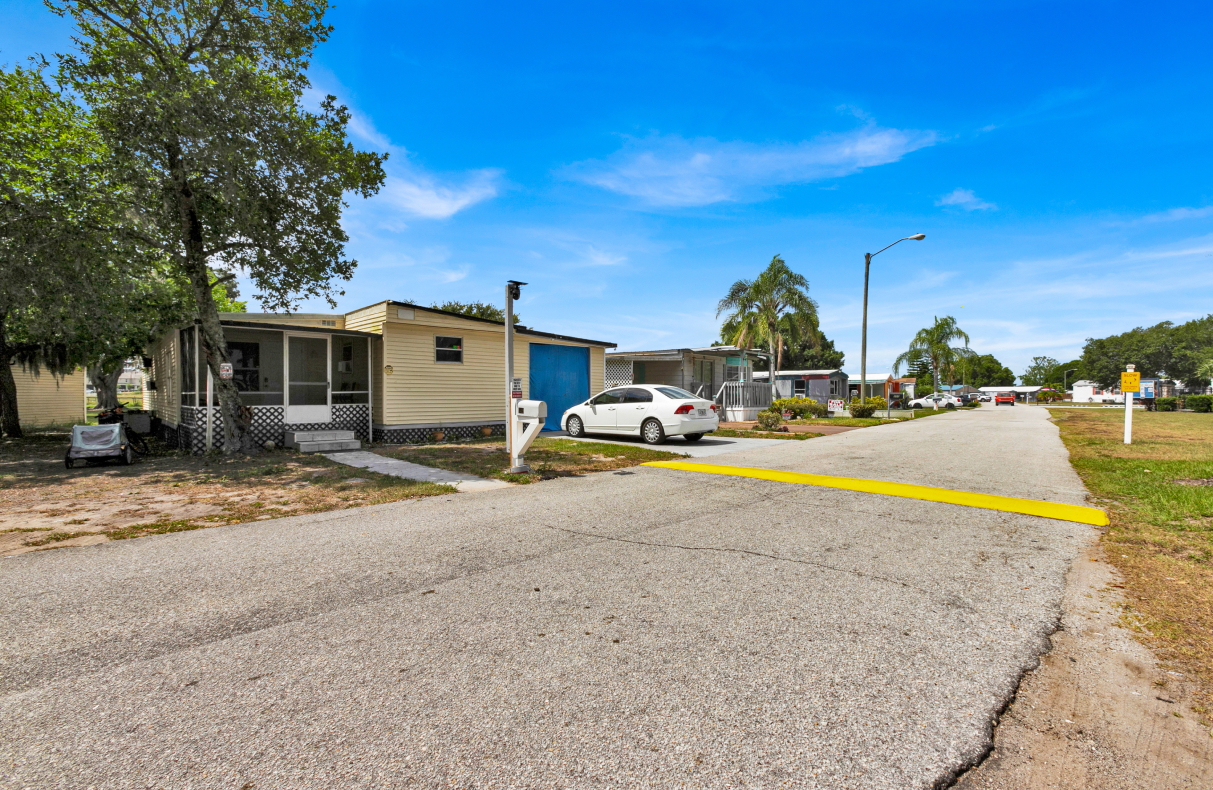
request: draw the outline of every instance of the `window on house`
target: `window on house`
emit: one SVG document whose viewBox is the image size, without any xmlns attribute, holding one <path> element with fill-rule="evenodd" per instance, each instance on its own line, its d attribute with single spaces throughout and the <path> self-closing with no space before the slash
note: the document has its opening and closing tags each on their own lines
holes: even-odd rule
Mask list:
<svg viewBox="0 0 1213 790">
<path fill-rule="evenodd" d="M 333 360 L 332 383 L 332 404 L 340 404 L 367 403 L 369 396 L 368 357 L 369 347 L 367 338 L 332 335 Z"/>
<path fill-rule="evenodd" d="M 832 397 L 838 395 L 839 380 L 831 378 L 829 382 L 829 393 Z"/>
<path fill-rule="evenodd" d="M 463 363 L 463 352 L 462 337 L 435 336 L 435 361 L 442 363 Z"/>
<path fill-rule="evenodd" d="M 795 397 L 804 397 L 805 395 L 807 382 L 802 379 L 794 381 L 794 393 Z"/>
<path fill-rule="evenodd" d="M 698 382 L 712 384 L 714 375 L 714 360 L 697 359 L 694 364 L 694 380 Z"/>
<path fill-rule="evenodd" d="M 233 382 L 240 393 L 245 406 L 283 405 L 283 337 L 280 331 L 265 331 L 228 327 L 225 331 L 229 353 L 228 360 L 233 366 Z"/>
</svg>

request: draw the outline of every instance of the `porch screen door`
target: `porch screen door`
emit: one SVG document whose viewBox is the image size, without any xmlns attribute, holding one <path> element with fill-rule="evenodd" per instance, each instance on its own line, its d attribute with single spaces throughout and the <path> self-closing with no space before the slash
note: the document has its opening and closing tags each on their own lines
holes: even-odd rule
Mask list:
<svg viewBox="0 0 1213 790">
<path fill-rule="evenodd" d="M 287 389 L 286 422 L 290 424 L 311 423 L 326 423 L 331 421 L 330 388 L 329 336 L 293 335 L 287 334 Z"/>
</svg>

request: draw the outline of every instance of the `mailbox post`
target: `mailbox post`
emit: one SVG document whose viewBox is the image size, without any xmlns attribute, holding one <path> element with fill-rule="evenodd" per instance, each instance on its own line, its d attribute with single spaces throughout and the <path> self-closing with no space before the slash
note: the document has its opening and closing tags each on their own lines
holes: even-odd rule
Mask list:
<svg viewBox="0 0 1213 790">
<path fill-rule="evenodd" d="M 520 288 L 527 283 L 510 280 L 506 284 L 505 293 L 504 354 L 505 358 L 505 426 L 507 453 L 514 459 L 513 444 L 515 401 L 522 398 L 521 380 L 515 381 L 513 373 L 513 301 L 520 297 Z"/>
<path fill-rule="evenodd" d="M 542 429 L 547 417 L 547 407 L 545 401 L 517 400 L 509 428 L 511 435 L 511 467 L 508 473 L 515 474 L 531 472 L 530 468 L 524 461 L 524 455 Z"/>
</svg>

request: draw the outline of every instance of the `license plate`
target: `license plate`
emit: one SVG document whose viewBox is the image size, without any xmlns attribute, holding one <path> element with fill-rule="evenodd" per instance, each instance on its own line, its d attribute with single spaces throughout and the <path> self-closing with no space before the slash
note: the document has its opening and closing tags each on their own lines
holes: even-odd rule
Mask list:
<svg viewBox="0 0 1213 790">
<path fill-rule="evenodd" d="M 707 412 L 707 409 L 698 409 L 698 415 L 701 416 L 706 416 Z"/>
</svg>

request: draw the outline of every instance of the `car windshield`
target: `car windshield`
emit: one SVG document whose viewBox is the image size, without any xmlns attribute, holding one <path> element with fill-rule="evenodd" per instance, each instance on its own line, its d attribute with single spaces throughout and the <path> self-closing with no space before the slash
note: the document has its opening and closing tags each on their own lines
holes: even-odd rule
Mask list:
<svg viewBox="0 0 1213 790">
<path fill-rule="evenodd" d="M 675 387 L 657 387 L 656 390 L 671 399 L 678 400 L 697 399 L 697 396 L 683 389 Z"/>
</svg>

